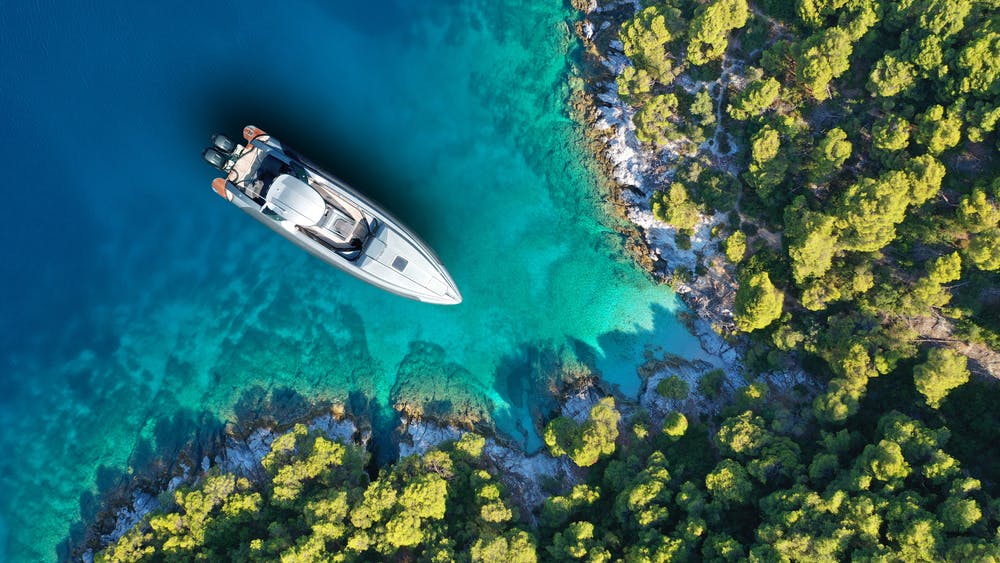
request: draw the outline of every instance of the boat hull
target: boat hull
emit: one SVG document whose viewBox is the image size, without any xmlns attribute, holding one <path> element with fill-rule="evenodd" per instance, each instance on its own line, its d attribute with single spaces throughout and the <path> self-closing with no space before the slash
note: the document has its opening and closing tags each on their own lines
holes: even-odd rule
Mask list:
<svg viewBox="0 0 1000 563">
<path fill-rule="evenodd" d="M 298 173 L 304 177 L 303 189 L 307 183 L 359 214 L 371 225 L 375 226 L 363 242 L 363 246 L 349 258 L 333 249 L 315 234 L 319 230 L 312 226 L 297 224 L 268 212 L 268 204 L 247 189 L 250 182 L 240 178 L 255 178 L 256 170 L 252 165 L 237 173 L 234 169 L 242 156 L 235 151 L 228 167 L 219 168 L 230 174 L 223 183 L 216 179 L 213 188 L 240 209 L 275 232 L 324 262 L 384 290 L 400 296 L 428 303 L 449 305 L 461 303 L 462 298 L 456 284 L 431 248 L 393 216 L 362 194 L 277 141 L 256 130 L 258 134 L 238 151 L 260 151 L 262 155 L 275 157 L 302 168 Z M 264 160 L 258 155 L 253 155 L 256 163 Z"/>
</svg>

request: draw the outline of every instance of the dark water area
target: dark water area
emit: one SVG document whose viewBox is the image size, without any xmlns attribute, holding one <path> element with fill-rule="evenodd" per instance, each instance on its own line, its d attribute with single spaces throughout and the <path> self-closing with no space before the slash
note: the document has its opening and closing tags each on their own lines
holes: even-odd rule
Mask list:
<svg viewBox="0 0 1000 563">
<path fill-rule="evenodd" d="M 699 354 L 696 342 L 673 317 L 679 303 L 668 289 L 655 286 L 628 260 L 602 209 L 595 179 L 584 162 L 580 133 L 567 115 L 569 61 L 575 47 L 563 1 L 325 3 L 301 0 L 281 3 L 7 3 L 0 12 L 0 104 L 6 116 L 2 160 L 5 177 L 0 273 L 4 296 L 0 306 L 0 561 L 52 561 L 71 524 L 92 511 L 99 493 L 196 437 L 209 442 L 240 411 L 250 390 L 266 395 L 287 391 L 308 399 L 374 404 L 379 435 L 396 424 L 390 406 L 397 400 L 421 396 L 444 410 L 470 406 L 488 413 L 498 430 L 530 450 L 540 445 L 531 417 L 546 408 L 533 383 L 545 372 L 547 354 L 570 350 L 627 394 L 640 385 L 634 369 L 649 348 L 684 355 Z M 248 122 L 260 126 L 385 205 L 436 250 L 462 290 L 466 302 L 451 309 L 416 303 L 379 291 L 308 256 L 222 201 L 209 188 L 213 172 L 197 156 L 212 132 L 238 133 Z"/>
</svg>

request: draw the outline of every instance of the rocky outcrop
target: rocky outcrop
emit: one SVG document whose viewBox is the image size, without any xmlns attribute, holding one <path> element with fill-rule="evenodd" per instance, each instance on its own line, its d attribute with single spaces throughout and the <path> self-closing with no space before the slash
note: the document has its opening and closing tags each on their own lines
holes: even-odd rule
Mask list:
<svg viewBox="0 0 1000 563">
<path fill-rule="evenodd" d="M 687 319 L 688 328 L 698 337 L 705 352 L 718 359 L 718 365 L 732 377 L 737 376 L 741 340 L 735 333 L 733 313 L 736 282 L 733 269 L 718 248 L 720 240 L 712 235 L 727 221 L 723 214 L 703 215 L 690 236 L 680 243 L 677 229 L 653 217 L 651 199 L 656 190 L 667 186 L 674 176 L 679 160 L 687 149 L 684 140 L 653 150 L 638 141 L 632 118 L 635 110 L 619 97 L 615 77 L 629 64 L 616 33 L 621 22 L 635 14 L 637 7 L 632 1 L 610 1 L 586 13 L 577 33 L 586 48 L 588 87 L 580 102 L 590 104 L 589 108 L 578 108 L 574 114 L 587 124 L 591 132 L 590 146 L 601 163 L 617 208 L 628 225 L 621 230 L 630 239 L 626 246 L 637 262 L 656 279 L 670 284 L 694 314 Z M 687 90 L 708 87 L 715 100 L 717 113 L 722 113 L 722 98 L 731 74 L 740 68 L 739 62 L 729 61 L 721 76 L 711 83 L 695 81 L 684 74 L 677 78 L 678 86 Z M 700 152 L 711 155 L 716 166 L 723 169 L 732 168 L 730 159 L 734 149 L 728 133 L 719 127 L 713 137 L 698 148 Z M 721 151 L 721 145 L 727 145 L 729 150 Z M 726 143 L 716 141 L 725 137 Z"/>
<path fill-rule="evenodd" d="M 263 477 L 264 469 L 261 462 L 270 450 L 271 442 L 290 428 L 291 424 L 277 425 L 268 417 L 257 421 L 263 425 L 237 430 L 237 426 L 231 427 L 214 454 L 203 456 L 200 463 L 187 463 L 189 457 L 183 452 L 175 466 L 177 471 L 167 477 L 134 479 L 121 490 L 108 494 L 107 509 L 95 519 L 85 544 L 86 550 L 76 552 L 83 561 L 93 560 L 94 551 L 115 542 L 152 512 L 161 506 L 162 495 L 171 493 L 181 487 L 197 484 L 209 470 L 217 470 L 254 480 Z M 358 429 L 353 420 L 326 411 L 305 421 L 309 430 L 317 430 L 330 439 L 345 443 L 353 442 L 358 437 Z"/>
<path fill-rule="evenodd" d="M 483 450 L 484 461 L 494 474 L 508 489 L 513 500 L 526 516 L 532 519 L 550 493 L 549 488 L 561 489 L 581 482 L 582 474 L 567 458 L 554 458 L 543 451 L 530 455 L 525 454 L 521 449 L 509 446 L 492 437 L 487 437 Z M 465 432 L 452 426 L 445 426 L 425 421 L 413 422 L 402 421 L 399 458 L 411 455 L 419 455 L 446 442 L 460 439 Z"/>
<path fill-rule="evenodd" d="M 489 429 L 491 401 L 487 398 L 487 389 L 473 389 L 470 383 L 476 381 L 463 366 L 447 361 L 444 349 L 439 345 L 422 342 L 413 342 L 399 366 L 395 383 L 391 391 L 391 399 L 395 410 L 408 420 L 431 420 L 443 424 L 454 425 L 469 429 L 476 428 Z"/>
</svg>

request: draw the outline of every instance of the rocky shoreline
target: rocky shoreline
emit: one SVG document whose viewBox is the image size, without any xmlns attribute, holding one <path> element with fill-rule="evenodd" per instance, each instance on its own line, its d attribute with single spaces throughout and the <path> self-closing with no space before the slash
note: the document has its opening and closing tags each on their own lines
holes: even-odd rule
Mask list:
<svg viewBox="0 0 1000 563">
<path fill-rule="evenodd" d="M 615 209 L 627 224 L 622 230 L 628 240 L 626 246 L 638 264 L 658 281 L 669 283 L 695 315 L 688 324 L 709 354 L 721 357 L 728 364 L 737 364 L 742 340 L 734 335 L 733 302 L 737 286 L 732 265 L 727 262 L 712 236 L 713 228 L 727 220 L 722 214 L 701 215 L 688 248 L 681 248 L 676 239 L 677 229 L 654 219 L 650 199 L 657 188 L 664 187 L 673 176 L 679 155 L 672 146 L 659 150 L 650 149 L 638 141 L 631 118 L 636 110 L 618 96 L 616 77 L 628 63 L 618 37 L 618 28 L 623 21 L 633 16 L 639 6 L 630 0 L 614 0 L 580 6 L 583 18 L 574 27 L 585 48 L 581 72 L 586 87 L 573 102 L 573 115 L 584 124 L 590 137 L 588 147 L 601 165 Z M 715 165 L 729 169 L 734 148 L 720 155 L 709 140 L 698 151 L 711 155 Z M 724 95 L 724 84 L 713 87 L 716 106 L 721 113 L 720 97 Z"/>
<path fill-rule="evenodd" d="M 671 412 L 682 412 L 691 417 L 718 412 L 728 396 L 745 384 L 740 363 L 746 340 L 735 334 L 732 314 L 736 283 L 733 266 L 727 262 L 712 237 L 713 228 L 727 220 L 720 214 L 701 217 L 687 248 L 679 247 L 675 229 L 653 218 L 649 198 L 671 176 L 679 154 L 670 150 L 652 151 L 637 141 L 631 119 L 634 110 L 618 96 L 615 78 L 627 62 L 616 37 L 619 24 L 638 10 L 638 4 L 629 0 L 596 1 L 574 0 L 573 5 L 583 16 L 573 27 L 584 47 L 583 62 L 576 70 L 582 87 L 574 90 L 570 103 L 572 117 L 585 129 L 588 149 L 599 165 L 627 252 L 656 282 L 669 284 L 691 310 L 684 320 L 711 360 L 687 360 L 667 354 L 636 367 L 642 381 L 638 398 L 617 397 L 625 422 L 642 409 L 657 426 Z M 161 505 L 161 497 L 181 487 L 196 484 L 211 469 L 259 479 L 263 470 L 260 463 L 275 438 L 299 421 L 337 441 L 367 446 L 371 438 L 371 421 L 346 412 L 342 405 L 317 405 L 306 417 L 299 411 L 290 419 L 274 414 L 227 429 L 214 444 L 199 446 L 200 457 L 184 450 L 168 472 L 161 471 L 154 477 L 137 477 L 106 496 L 103 509 L 92 522 L 83 543 L 73 550 L 73 558 L 91 562 L 94 551 L 115 541 Z M 412 369 L 423 374 L 432 366 L 437 384 L 424 393 L 400 386 L 392 394 L 420 397 L 397 404 L 398 458 L 420 454 L 473 430 L 487 436 L 484 455 L 526 515 L 535 514 L 552 489 L 583 482 L 584 472 L 565 457 L 553 458 L 545 450 L 529 455 L 502 437 L 486 421 L 489 408 L 469 400 L 467 408 L 444 412 L 428 411 L 424 404 L 434 404 L 434 389 L 451 387 L 447 382 L 458 373 L 440 366 L 435 350 L 411 350 Z M 549 390 L 556 399 L 558 414 L 581 422 L 601 397 L 615 394 L 593 377 L 583 381 L 564 381 Z M 656 392 L 657 383 L 674 374 L 690 384 L 691 394 L 684 400 L 666 399 Z M 721 370 L 726 376 L 719 396 L 707 397 L 695 384 L 711 370 Z M 779 388 L 807 382 L 800 369 L 765 379 Z M 725 160 L 730 154 L 715 156 L 719 166 L 732 166 Z M 725 84 L 720 84 L 715 95 L 723 97 Z"/>
<path fill-rule="evenodd" d="M 653 217 L 652 194 L 670 184 L 683 157 L 697 156 L 708 160 L 713 168 L 735 175 L 739 168 L 735 156 L 739 148 L 723 126 L 724 101 L 729 87 L 742 85 L 743 61 L 723 58 L 722 71 L 715 80 L 699 81 L 682 72 L 674 81 L 689 94 L 703 87 L 709 92 L 715 109 L 716 125 L 713 135 L 692 153 L 683 149 L 684 139 L 657 150 L 638 141 L 632 118 L 636 110 L 619 96 L 616 78 L 629 63 L 618 35 L 619 26 L 642 8 L 636 0 L 574 0 L 573 5 L 581 16 L 573 27 L 584 48 L 577 72 L 582 78 L 583 89 L 575 92 L 571 104 L 572 117 L 585 128 L 588 149 L 597 161 L 611 204 L 621 224 L 616 226 L 625 239 L 625 248 L 639 266 L 658 282 L 669 284 L 690 310 L 679 314 L 714 363 L 704 367 L 724 370 L 730 390 L 750 383 L 743 375 L 742 359 L 748 345 L 747 338 L 736 330 L 733 317 L 735 295 L 738 285 L 735 266 L 725 257 L 719 237 L 714 234 L 730 220 L 726 213 L 701 214 L 691 236 L 680 244 L 679 230 Z M 791 362 L 783 370 L 758 376 L 774 390 L 785 391 L 797 386 L 815 394 L 819 388 L 796 362 Z M 649 395 L 664 372 L 655 372 L 644 377 L 640 403 L 652 401 Z M 688 405 L 687 412 L 714 410 L 711 402 L 701 401 L 701 405 Z M 762 238 L 780 240 L 780 236 L 760 230 Z"/>
</svg>

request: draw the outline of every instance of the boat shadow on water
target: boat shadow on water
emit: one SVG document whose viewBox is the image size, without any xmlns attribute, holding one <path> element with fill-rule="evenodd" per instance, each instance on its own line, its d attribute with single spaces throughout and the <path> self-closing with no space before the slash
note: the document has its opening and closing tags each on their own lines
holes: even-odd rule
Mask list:
<svg viewBox="0 0 1000 563">
<path fill-rule="evenodd" d="M 432 233 L 437 223 L 434 218 L 420 211 L 428 206 L 422 200 L 419 179 L 406 176 L 401 167 L 392 166 L 394 139 L 372 139 L 368 142 L 349 126 L 334 119 L 318 120 L 316 116 L 325 114 L 330 100 L 319 97 L 294 99 L 287 96 L 309 96 L 314 94 L 300 92 L 288 93 L 256 91 L 247 92 L 236 99 L 232 98 L 231 82 L 224 80 L 214 84 L 207 84 L 203 97 L 191 110 L 191 120 L 184 127 L 201 134 L 205 131 L 240 131 L 248 123 L 253 123 L 276 136 L 289 146 L 301 152 L 341 180 L 363 192 L 416 232 L 424 234 Z M 275 96 L 288 99 L 282 104 L 274 103 Z"/>
</svg>

